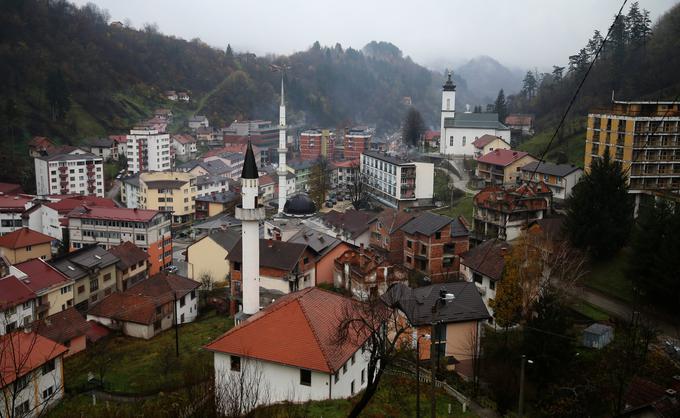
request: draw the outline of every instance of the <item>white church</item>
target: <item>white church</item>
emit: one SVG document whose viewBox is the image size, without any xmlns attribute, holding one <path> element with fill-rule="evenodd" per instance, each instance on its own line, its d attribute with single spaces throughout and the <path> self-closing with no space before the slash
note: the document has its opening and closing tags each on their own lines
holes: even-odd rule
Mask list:
<svg viewBox="0 0 680 418">
<path fill-rule="evenodd" d="M 473 113 L 468 110 L 464 112 L 456 112 L 455 105 L 456 86 L 452 80 L 452 74 L 448 73 L 448 78 L 443 87 L 442 95 L 440 153 L 445 155 L 474 156 L 476 150 L 472 142 L 484 135 L 498 136 L 510 144 L 510 129 L 498 121 L 498 113 Z"/>
</svg>

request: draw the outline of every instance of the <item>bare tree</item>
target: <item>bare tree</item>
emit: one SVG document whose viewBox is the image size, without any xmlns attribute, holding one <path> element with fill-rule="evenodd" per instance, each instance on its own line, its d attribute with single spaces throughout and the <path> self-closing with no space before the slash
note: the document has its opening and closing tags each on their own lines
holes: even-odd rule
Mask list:
<svg viewBox="0 0 680 418">
<path fill-rule="evenodd" d="M 360 166 L 357 164 L 352 168 L 355 168 L 355 175 L 352 184 L 350 184 L 350 192 L 352 200 L 352 203 L 355 209 L 359 209 L 364 206 L 367 196 L 366 189 L 367 175 L 362 171 Z"/>
<path fill-rule="evenodd" d="M 264 378 L 264 374 L 259 362 L 249 359 L 245 357 L 241 357 L 237 366 L 232 366 L 231 370 L 217 370 L 216 375 L 214 394 L 218 414 L 230 418 L 235 418 L 243 416 L 254 409 L 259 405 L 265 405 L 269 403 L 271 398 L 271 388 Z"/>
<path fill-rule="evenodd" d="M 349 344 L 362 348 L 362 354 L 367 361 L 367 374 L 366 387 L 359 400 L 353 407 L 348 417 L 357 417 L 362 412 L 376 392 L 381 379 L 386 368 L 390 367 L 401 354 L 400 349 L 405 342 L 405 333 L 410 329 L 407 323 L 396 308 L 397 297 L 386 297 L 385 300 L 375 298 L 366 302 L 355 302 L 346 304 L 339 318 L 339 324 L 334 337 L 334 343 L 338 348 Z"/>
<path fill-rule="evenodd" d="M 321 156 L 317 161 L 315 165 L 311 168 L 309 184 L 309 192 L 310 198 L 314 201 L 318 208 L 322 206 L 327 196 L 331 186 L 331 170 L 330 165 L 327 159 Z"/>
</svg>

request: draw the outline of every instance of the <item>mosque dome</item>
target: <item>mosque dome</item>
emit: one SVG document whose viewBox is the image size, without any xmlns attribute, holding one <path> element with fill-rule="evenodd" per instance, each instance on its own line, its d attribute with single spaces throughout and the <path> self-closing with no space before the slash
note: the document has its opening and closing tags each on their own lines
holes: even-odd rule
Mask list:
<svg viewBox="0 0 680 418">
<path fill-rule="evenodd" d="M 287 199 L 283 209 L 284 214 L 290 216 L 299 217 L 303 217 L 310 216 L 316 213 L 317 211 L 316 205 L 310 197 L 305 194 L 297 194 Z"/>
</svg>

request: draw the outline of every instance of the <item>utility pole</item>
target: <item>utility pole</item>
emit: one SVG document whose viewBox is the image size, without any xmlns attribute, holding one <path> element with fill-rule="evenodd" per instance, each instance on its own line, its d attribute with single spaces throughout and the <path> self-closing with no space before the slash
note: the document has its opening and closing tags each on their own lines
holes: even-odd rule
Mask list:
<svg viewBox="0 0 680 418">
<path fill-rule="evenodd" d="M 174 293 L 173 291 L 174 303 L 174 325 L 175 329 L 176 351 L 176 356 L 179 357 L 179 341 L 178 326 L 177 305 L 177 295 L 176 290 Z"/>
<path fill-rule="evenodd" d="M 523 354 L 521 357 L 520 381 L 519 398 L 519 402 L 518 415 L 520 418 L 523 416 L 524 402 L 524 389 L 525 371 L 525 367 L 527 360 L 526 355 Z M 532 359 L 527 361 L 530 363 L 533 363 Z"/>
<path fill-rule="evenodd" d="M 436 404 L 435 381 L 436 377 L 435 376 L 436 369 L 435 358 L 435 354 L 436 332 L 435 334 L 436 320 L 435 321 L 437 306 L 439 302 L 438 299 L 433 306 L 432 309 L 431 336 L 430 352 L 431 374 L 431 418 L 436 418 Z"/>
</svg>

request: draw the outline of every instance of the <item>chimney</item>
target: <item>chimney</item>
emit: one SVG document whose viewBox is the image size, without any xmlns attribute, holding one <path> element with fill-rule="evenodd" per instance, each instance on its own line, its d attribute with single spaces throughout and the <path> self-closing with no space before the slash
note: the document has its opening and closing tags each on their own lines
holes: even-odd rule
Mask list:
<svg viewBox="0 0 680 418">
<path fill-rule="evenodd" d="M 669 389 L 671 388 L 665 390 L 665 391 L 668 396 L 674 398 L 676 397 L 677 393 L 674 389 Z"/>
</svg>

